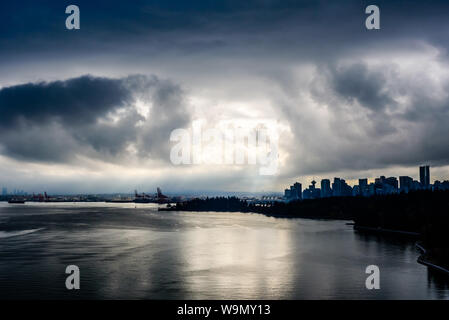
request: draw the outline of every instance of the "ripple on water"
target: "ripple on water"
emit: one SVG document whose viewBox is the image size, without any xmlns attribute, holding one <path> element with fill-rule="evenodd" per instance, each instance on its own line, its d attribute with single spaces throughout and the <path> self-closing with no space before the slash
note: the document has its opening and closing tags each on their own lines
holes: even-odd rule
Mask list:
<svg viewBox="0 0 449 320">
<path fill-rule="evenodd" d="M 14 237 L 21 236 L 32 233 L 37 232 L 44 229 L 45 228 L 39 228 L 35 229 L 24 230 L 14 231 L 7 231 L 9 232 L 4 231 L 0 231 L 0 239 Z"/>
</svg>

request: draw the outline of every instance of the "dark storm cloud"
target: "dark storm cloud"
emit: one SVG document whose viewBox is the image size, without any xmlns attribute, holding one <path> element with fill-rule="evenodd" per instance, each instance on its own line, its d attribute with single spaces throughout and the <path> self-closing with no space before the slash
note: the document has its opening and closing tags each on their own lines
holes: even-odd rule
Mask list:
<svg viewBox="0 0 449 320">
<path fill-rule="evenodd" d="M 60 162 L 75 161 L 77 156 L 86 156 L 115 162 L 128 155 L 127 148 L 138 141 L 139 156 L 168 159 L 168 150 L 162 146 L 168 145 L 168 138 L 171 130 L 185 126 L 189 118 L 180 88 L 168 81 L 161 80 L 156 77 L 134 76 L 118 79 L 112 79 L 89 76 L 83 76 L 63 81 L 30 83 L 3 88 L 0 93 L 0 151 L 4 154 L 21 160 Z M 135 106 L 137 99 L 146 104 L 151 104 L 151 116 L 147 119 L 138 112 Z"/>
<path fill-rule="evenodd" d="M 167 80 L 161 80 L 155 77 L 151 78 L 139 76 L 129 77 L 126 83 L 129 88 L 134 92 L 136 97 L 142 101 L 146 101 L 151 103 L 150 117 L 139 128 L 139 133 L 136 138 L 136 142 L 137 154 L 141 157 L 161 158 L 167 161 L 170 150 L 169 138 L 172 130 L 179 128 L 184 128 L 190 125 L 191 117 L 191 110 L 187 107 L 187 103 L 184 91 L 178 86 Z M 155 90 L 150 88 L 157 88 Z"/>
<path fill-rule="evenodd" d="M 43 122 L 56 120 L 61 122 L 65 125 L 71 125 L 75 123 L 88 123 L 95 122 L 98 117 L 123 105 L 130 101 L 132 96 L 130 91 L 123 85 L 123 81 L 119 79 L 115 79 L 97 78 L 88 76 L 63 81 L 31 83 L 4 88 L 0 90 L 0 106 L 2 114 L 0 121 L 0 127 L 16 126 L 21 121 L 44 124 Z"/>
<path fill-rule="evenodd" d="M 0 24 L 0 55 L 14 60 L 16 53 L 28 54 L 31 46 L 34 54 L 44 53 L 51 56 L 64 54 L 67 58 L 82 53 L 104 54 L 126 52 L 132 47 L 136 54 L 152 53 L 201 54 L 211 50 L 215 53 L 232 57 L 245 52 L 263 56 L 274 52 L 282 56 L 300 55 L 312 59 L 323 59 L 352 52 L 354 48 L 375 48 L 381 43 L 413 38 L 421 38 L 446 46 L 441 40 L 446 39 L 447 33 L 446 23 L 449 4 L 445 1 L 375 1 L 381 8 L 382 33 L 367 33 L 364 24 L 366 7 L 371 1 L 346 0 L 336 1 L 305 0 L 299 1 L 290 0 L 208 1 L 135 1 L 131 2 L 115 1 L 76 1 L 81 11 L 81 29 L 73 32 L 65 30 L 65 7 L 72 3 L 57 1 L 30 1 L 2 2 L 0 6 L 1 15 Z"/>
<path fill-rule="evenodd" d="M 388 95 L 388 90 L 385 85 L 386 83 L 386 77 L 382 71 L 369 71 L 365 64 L 359 63 L 340 70 L 332 70 L 330 80 L 333 85 L 334 91 L 349 102 L 357 101 L 361 106 L 366 107 L 374 111 L 378 110 L 380 111 L 389 106 L 395 103 L 394 99 Z"/>
<path fill-rule="evenodd" d="M 310 117 L 314 112 L 301 109 L 294 102 L 282 104 L 282 111 L 288 120 L 296 138 L 295 143 L 299 146 L 298 151 L 292 154 L 289 163 L 296 164 L 290 168 L 289 174 L 295 173 L 299 175 L 324 173 L 339 170 L 364 170 L 394 166 L 413 166 L 425 163 L 436 165 L 449 165 L 449 96 L 446 91 L 449 85 L 449 79 L 439 80 L 443 83 L 432 83 L 433 74 L 423 74 L 418 71 L 403 75 L 395 64 L 386 62 L 380 65 L 370 66 L 361 62 L 355 62 L 342 66 L 329 65 L 320 67 L 309 89 L 313 100 L 325 110 L 326 116 Z M 416 77 L 422 77 L 422 82 L 416 83 Z M 288 97 L 290 92 L 286 90 Z M 444 92 L 436 94 L 440 90 Z"/>
</svg>

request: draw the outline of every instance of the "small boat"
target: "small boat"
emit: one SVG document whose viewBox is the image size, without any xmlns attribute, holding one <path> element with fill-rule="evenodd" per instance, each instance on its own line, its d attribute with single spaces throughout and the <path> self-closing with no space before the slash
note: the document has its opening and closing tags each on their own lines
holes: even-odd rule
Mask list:
<svg viewBox="0 0 449 320">
<path fill-rule="evenodd" d="M 136 199 L 132 202 L 136 203 L 145 204 L 149 203 L 153 203 L 156 201 L 146 198 L 139 198 L 137 199 Z"/>
<path fill-rule="evenodd" d="M 11 198 L 13 199 L 8 200 L 8 203 L 13 204 L 25 204 L 25 200 L 23 199 Z"/>
<path fill-rule="evenodd" d="M 106 203 L 134 203 L 134 200 L 130 199 L 108 199 L 110 200 L 105 200 Z"/>
</svg>

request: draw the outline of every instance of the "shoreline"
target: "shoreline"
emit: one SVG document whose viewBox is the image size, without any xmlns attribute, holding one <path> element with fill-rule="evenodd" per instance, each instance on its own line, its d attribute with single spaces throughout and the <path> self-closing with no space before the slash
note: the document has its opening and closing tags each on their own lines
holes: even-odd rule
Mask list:
<svg viewBox="0 0 449 320">
<path fill-rule="evenodd" d="M 388 229 L 378 228 L 359 226 L 354 225 L 354 230 L 361 231 L 366 231 L 374 233 L 385 234 L 397 235 L 401 235 L 414 238 L 418 238 L 420 235 L 419 233 L 399 230 Z M 426 259 L 427 250 L 418 242 L 416 242 L 415 245 L 416 248 L 422 252 L 417 259 L 417 262 L 433 270 L 444 273 L 449 276 L 449 269 L 442 266 L 436 264 Z"/>
<path fill-rule="evenodd" d="M 418 257 L 417 262 L 423 265 L 436 271 L 442 272 L 448 274 L 449 274 L 449 269 L 433 263 L 426 259 L 425 257 L 427 253 L 427 250 L 418 242 L 414 245 L 423 253 Z"/>
<path fill-rule="evenodd" d="M 399 230 L 390 229 L 378 228 L 354 225 L 354 230 L 359 231 L 367 231 L 376 233 L 387 234 L 398 234 L 410 237 L 418 238 L 420 235 L 419 233 L 415 232 Z"/>
<path fill-rule="evenodd" d="M 235 213 L 255 214 L 262 215 L 268 217 L 278 218 L 283 219 L 300 219 L 323 220 L 329 220 L 350 221 L 354 220 L 351 218 L 341 218 L 330 216 L 323 216 L 319 217 L 311 215 L 306 215 L 282 214 L 277 214 L 269 213 L 254 211 L 247 211 L 239 210 L 235 211 L 231 210 L 197 210 L 177 209 L 175 206 L 170 208 L 158 208 L 158 211 L 186 212 L 207 212 L 226 213 L 230 212 Z"/>
</svg>

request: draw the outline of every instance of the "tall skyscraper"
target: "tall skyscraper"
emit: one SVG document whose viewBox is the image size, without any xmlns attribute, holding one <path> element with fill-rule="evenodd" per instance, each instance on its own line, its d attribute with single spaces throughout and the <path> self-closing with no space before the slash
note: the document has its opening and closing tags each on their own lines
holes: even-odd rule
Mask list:
<svg viewBox="0 0 449 320">
<path fill-rule="evenodd" d="M 302 187 L 301 183 L 296 182 L 294 185 L 290 186 L 290 188 L 289 189 L 285 189 L 284 194 L 284 198 L 288 201 L 297 200 L 301 200 L 302 198 Z"/>
<path fill-rule="evenodd" d="M 294 195 L 296 200 L 301 200 L 302 198 L 302 184 L 298 182 L 296 182 L 293 186 L 295 191 Z"/>
<path fill-rule="evenodd" d="M 342 182 L 340 178 L 336 178 L 335 176 L 334 181 L 332 185 L 333 195 L 334 196 L 342 196 Z"/>
<path fill-rule="evenodd" d="M 366 178 L 362 178 L 364 179 L 359 179 L 359 186 L 362 188 L 366 188 L 368 184 L 368 179 Z"/>
<path fill-rule="evenodd" d="M 399 187 L 398 179 L 395 177 L 391 177 L 384 179 L 384 184 L 386 184 L 392 187 L 393 189 L 397 191 Z"/>
<path fill-rule="evenodd" d="M 357 187 L 356 185 L 352 193 L 355 195 L 360 195 L 364 196 L 368 195 L 369 192 L 368 187 L 368 179 L 366 178 L 361 178 L 363 179 L 359 179 L 359 183 Z"/>
<path fill-rule="evenodd" d="M 411 177 L 405 176 L 400 176 L 399 178 L 400 184 L 400 188 L 401 192 L 403 192 L 407 193 L 411 190 L 413 189 L 413 180 Z"/>
<path fill-rule="evenodd" d="M 329 179 L 322 179 L 321 182 L 321 197 L 323 198 L 327 197 L 331 197 L 332 195 L 332 191 L 330 181 Z"/>
<path fill-rule="evenodd" d="M 8 188 L 4 187 L 2 189 L 2 195 L 5 196 L 8 194 L 7 189 Z"/>
<path fill-rule="evenodd" d="M 422 186 L 427 187 L 430 185 L 430 167 L 428 166 L 420 166 L 420 182 Z"/>
<path fill-rule="evenodd" d="M 340 179 L 341 183 L 341 196 L 352 196 L 352 187 L 348 185 L 344 179 Z"/>
</svg>

